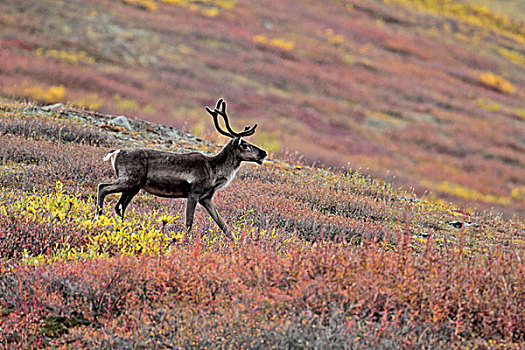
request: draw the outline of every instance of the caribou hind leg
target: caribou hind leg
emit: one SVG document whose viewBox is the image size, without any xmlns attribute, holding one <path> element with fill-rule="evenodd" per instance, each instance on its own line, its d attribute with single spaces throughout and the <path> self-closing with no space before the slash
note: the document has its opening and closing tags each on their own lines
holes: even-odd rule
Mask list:
<svg viewBox="0 0 525 350">
<path fill-rule="evenodd" d="M 140 191 L 140 187 L 136 187 L 125 192 L 123 192 L 119 200 L 115 206 L 115 210 L 116 214 L 122 218 L 123 221 L 124 219 L 124 213 L 127 207 L 135 195 Z"/>
<path fill-rule="evenodd" d="M 133 179 L 123 178 L 118 178 L 115 182 L 111 183 L 102 183 L 98 185 L 97 200 L 97 205 L 95 218 L 102 214 L 102 211 L 105 197 L 109 194 L 123 192 L 128 192 L 130 189 L 138 187 L 140 188 L 140 185 L 136 183 Z"/>
</svg>

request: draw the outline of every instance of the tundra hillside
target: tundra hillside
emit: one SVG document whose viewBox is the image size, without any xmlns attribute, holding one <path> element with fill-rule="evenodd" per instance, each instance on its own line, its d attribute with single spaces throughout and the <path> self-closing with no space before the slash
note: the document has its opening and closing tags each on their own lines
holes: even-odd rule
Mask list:
<svg viewBox="0 0 525 350">
<path fill-rule="evenodd" d="M 46 104 L 63 101 L 114 115 L 123 114 L 192 131 L 205 139 L 213 128 L 203 120 L 201 107 L 215 98 L 225 97 L 248 124 L 259 122 L 261 126 L 254 140 L 276 155 L 299 150 L 309 164 L 313 162 L 327 166 L 361 168 L 362 172 L 423 194 L 428 189 L 439 199 L 463 203 L 476 208 L 501 211 L 509 215 L 525 215 L 525 34 L 523 1 L 455 0 L 318 0 L 314 1 L 246 0 L 110 0 L 76 1 L 40 0 L 5 0 L 0 2 L 0 95 L 30 98 Z"/>
<path fill-rule="evenodd" d="M 169 127 L 131 120 L 132 131 L 111 124 L 112 117 L 93 112 L 45 108 L 1 99 L 0 110 L 0 348 L 105 348 L 134 349 L 168 348 L 357 348 L 361 349 L 422 348 L 520 348 L 525 346 L 525 264 L 525 221 L 507 220 L 495 213 L 475 213 L 396 189 L 390 184 L 353 171 L 333 172 L 275 159 L 268 160 L 263 166 L 244 165 L 228 188 L 215 196 L 216 203 L 236 240 L 228 240 L 203 209 L 196 212 L 191 244 L 184 243 L 183 201 L 161 199 L 141 192 L 131 203 L 124 223 L 112 212 L 92 222 L 97 182 L 115 179 L 111 165 L 101 160 L 110 149 L 136 146 L 179 151 L 218 152 L 218 146 Z M 108 196 L 107 200 L 114 206 L 119 196 Z M 464 226 L 459 229 L 449 224 L 452 220 Z"/>
</svg>

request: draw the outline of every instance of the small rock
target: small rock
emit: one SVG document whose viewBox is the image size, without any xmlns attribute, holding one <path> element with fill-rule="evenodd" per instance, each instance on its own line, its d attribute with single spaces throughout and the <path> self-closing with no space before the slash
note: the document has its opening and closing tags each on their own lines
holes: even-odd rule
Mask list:
<svg viewBox="0 0 525 350">
<path fill-rule="evenodd" d="M 128 118 L 127 118 L 124 116 L 117 116 L 108 122 L 108 124 L 122 127 L 128 130 L 129 131 L 133 132 L 133 129 L 130 124 Z"/>
<path fill-rule="evenodd" d="M 182 132 L 178 130 L 174 129 L 173 129 L 165 132 L 165 136 L 171 139 L 180 139 L 184 136 Z"/>
<path fill-rule="evenodd" d="M 64 105 L 61 103 L 57 103 L 55 104 L 42 107 L 41 108 L 42 110 L 47 111 L 55 110 L 64 108 Z"/>
<path fill-rule="evenodd" d="M 464 222 L 456 220 L 451 220 L 453 221 L 447 221 L 447 224 L 454 227 L 458 229 L 462 229 L 464 227 L 470 227 L 479 228 L 480 226 L 479 224 L 472 222 L 466 221 Z"/>
<path fill-rule="evenodd" d="M 412 202 L 420 202 L 420 200 L 416 198 L 407 196 L 400 196 L 401 199 Z"/>
</svg>

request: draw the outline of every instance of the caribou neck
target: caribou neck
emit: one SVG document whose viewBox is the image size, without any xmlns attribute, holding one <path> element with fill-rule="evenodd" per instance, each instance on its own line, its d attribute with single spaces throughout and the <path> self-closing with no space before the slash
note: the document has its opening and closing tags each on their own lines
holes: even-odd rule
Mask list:
<svg viewBox="0 0 525 350">
<path fill-rule="evenodd" d="M 210 160 L 210 164 L 215 174 L 224 176 L 229 177 L 237 171 L 241 165 L 241 161 L 236 155 L 233 151 L 233 145 L 231 140 L 217 155 L 213 156 Z"/>
</svg>

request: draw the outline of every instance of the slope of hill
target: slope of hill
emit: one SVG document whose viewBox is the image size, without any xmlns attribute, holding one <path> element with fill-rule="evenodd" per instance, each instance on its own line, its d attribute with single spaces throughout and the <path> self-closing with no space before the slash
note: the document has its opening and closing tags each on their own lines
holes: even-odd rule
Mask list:
<svg viewBox="0 0 525 350">
<path fill-rule="evenodd" d="M 519 20 L 525 18 L 525 3 L 520 1 L 508 0 L 501 1 L 483 0 L 469 0 L 466 2 L 472 4 L 486 7 L 497 14 L 501 14 L 509 16 Z"/>
<path fill-rule="evenodd" d="M 116 219 L 111 209 L 117 198 L 109 198 L 105 216 L 92 222 L 96 184 L 113 178 L 111 166 L 101 160 L 107 151 L 118 147 L 145 146 L 178 151 L 193 150 L 215 153 L 220 147 L 169 127 L 131 120 L 132 131 L 111 124 L 111 116 L 69 109 L 50 109 L 1 99 L 0 112 L 0 348 L 273 348 L 521 348 L 525 343 L 525 283 L 525 221 L 504 219 L 499 215 L 473 213 L 392 188 L 390 184 L 353 172 L 332 172 L 272 159 L 262 166 L 244 166 L 228 188 L 216 195 L 216 203 L 236 238 L 234 242 L 228 241 L 203 211 L 198 210 L 190 244 L 183 242 L 183 202 L 140 194 L 134 199 L 125 222 Z"/>
<path fill-rule="evenodd" d="M 33 0 L 25 1 L 5 0 L 0 3 L 0 90 L 3 95 L 25 97 L 47 102 L 65 101 L 109 113 L 122 113 L 135 118 L 159 122 L 208 136 L 209 123 L 200 106 L 225 96 L 238 117 L 247 123 L 259 122 L 261 130 L 256 140 L 277 154 L 299 151 L 309 165 L 313 161 L 328 166 L 360 168 L 364 172 L 406 188 L 412 187 L 420 194 L 429 189 L 435 197 L 480 208 L 520 214 L 525 214 L 525 26 L 519 19 L 519 7 L 506 2 L 490 9 L 459 0 L 281 1 L 106 0 L 82 1 Z"/>
</svg>

